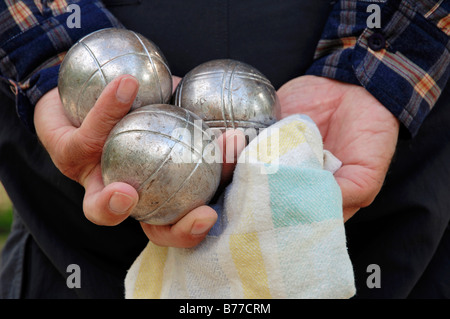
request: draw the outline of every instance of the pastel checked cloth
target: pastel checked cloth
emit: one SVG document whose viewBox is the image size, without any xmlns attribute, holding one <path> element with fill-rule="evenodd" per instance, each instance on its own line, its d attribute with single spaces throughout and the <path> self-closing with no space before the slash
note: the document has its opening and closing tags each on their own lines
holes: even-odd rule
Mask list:
<svg viewBox="0 0 450 319">
<path fill-rule="evenodd" d="M 321 135 L 313 121 L 306 116 L 293 115 L 276 123 L 259 134 L 241 153 L 234 173 L 233 180 L 224 193 L 221 200 L 213 207 L 219 212 L 219 219 L 202 243 L 190 249 L 159 247 L 150 242 L 133 263 L 125 278 L 125 298 L 334 298 L 349 298 L 355 294 L 353 269 L 347 250 L 342 210 L 342 195 L 333 175 L 342 163 L 323 147 Z"/>
</svg>

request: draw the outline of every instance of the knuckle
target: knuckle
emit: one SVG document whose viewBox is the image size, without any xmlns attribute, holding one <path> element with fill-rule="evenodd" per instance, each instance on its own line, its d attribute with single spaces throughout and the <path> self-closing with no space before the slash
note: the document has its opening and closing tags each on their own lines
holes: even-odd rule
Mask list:
<svg viewBox="0 0 450 319">
<path fill-rule="evenodd" d="M 81 155 L 79 156 L 86 157 L 96 156 L 102 153 L 103 146 L 107 137 L 106 135 L 97 136 L 96 134 L 85 134 L 81 129 L 78 133 L 78 142 L 74 143 L 76 147 L 75 151 Z"/>
<path fill-rule="evenodd" d="M 69 152 L 62 150 L 57 155 L 53 156 L 52 157 L 53 162 L 58 169 L 59 169 L 62 174 L 74 180 L 78 180 L 77 177 L 78 177 L 80 173 L 80 169 L 76 161 L 73 160 L 73 158 Z"/>
<path fill-rule="evenodd" d="M 94 224 L 99 225 L 104 225 L 98 217 L 98 214 L 93 211 L 87 204 L 86 199 L 83 202 L 83 211 L 85 218 Z"/>
<path fill-rule="evenodd" d="M 119 103 L 114 103 L 114 105 L 110 105 L 108 102 L 107 106 L 109 107 L 104 107 L 104 105 L 98 105 L 94 106 L 94 108 L 90 110 L 90 114 L 87 115 L 90 116 L 91 120 L 95 119 L 95 127 L 91 128 L 99 135 L 104 135 L 108 133 L 117 123 L 119 121 L 126 115 L 130 108 L 123 105 Z"/>
<path fill-rule="evenodd" d="M 168 227 L 164 226 L 159 226 L 147 224 L 145 224 L 144 229 L 145 233 L 150 241 L 154 244 L 158 246 L 165 247 L 170 246 L 167 242 L 165 233 L 167 232 L 166 228 Z"/>
<path fill-rule="evenodd" d="M 91 212 L 84 210 L 84 215 L 87 220 L 96 225 L 100 226 L 104 226 L 104 224 L 97 218 L 96 218 L 95 214 L 92 214 Z"/>
<path fill-rule="evenodd" d="M 363 200 L 362 201 L 360 205 L 361 208 L 364 208 L 370 206 L 372 204 L 376 197 L 376 195 L 373 195 L 368 197 Z"/>
<path fill-rule="evenodd" d="M 201 242 L 205 236 L 196 236 L 189 233 L 178 231 L 173 231 L 173 228 L 169 226 L 161 226 L 151 225 L 146 232 L 147 236 L 152 243 L 158 246 L 165 247 L 188 248 L 193 248 Z"/>
<path fill-rule="evenodd" d="M 98 209 L 85 207 L 84 206 L 83 210 L 85 218 L 91 222 L 92 223 L 99 226 L 115 226 L 119 224 L 123 221 L 122 217 L 116 215 L 112 215 L 112 214 L 106 211 L 102 211 Z"/>
<path fill-rule="evenodd" d="M 47 150 L 54 164 L 60 171 L 64 175 L 76 181 L 80 181 L 83 172 L 91 170 L 99 160 L 101 155 L 103 145 L 103 141 L 84 135 L 81 134 L 73 135 L 68 138 L 62 135 L 54 138 L 43 146 L 47 149 Z"/>
<path fill-rule="evenodd" d="M 192 248 L 199 244 L 204 238 L 207 235 L 192 235 L 191 233 L 187 232 L 177 232 L 173 234 L 172 233 L 172 238 L 173 242 L 176 247 L 183 248 Z"/>
</svg>

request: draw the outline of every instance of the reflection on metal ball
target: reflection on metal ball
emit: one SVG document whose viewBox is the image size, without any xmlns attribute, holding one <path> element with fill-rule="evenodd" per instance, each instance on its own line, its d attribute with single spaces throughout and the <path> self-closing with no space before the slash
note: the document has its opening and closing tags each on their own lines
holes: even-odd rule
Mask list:
<svg viewBox="0 0 450 319">
<path fill-rule="evenodd" d="M 72 123 L 79 127 L 89 111 L 94 105 L 106 85 L 118 76 L 126 74 L 134 75 L 139 82 L 140 86 L 138 94 L 132 106 L 132 110 L 148 104 L 169 103 L 172 92 L 172 76 L 166 60 L 159 48 L 153 43 L 141 35 L 132 31 L 123 29 L 110 28 L 100 30 L 92 33 L 79 40 L 67 53 L 61 65 L 58 82 L 59 93 L 66 113 Z"/>
<path fill-rule="evenodd" d="M 104 146 L 101 162 L 102 174 L 105 185 L 115 182 L 125 182 L 136 188 L 139 194 L 139 202 L 130 215 L 138 220 L 151 224 L 162 225 L 171 224 L 177 221 L 192 209 L 208 203 L 216 191 L 219 184 L 222 166 L 221 161 L 205 160 L 207 153 L 220 152 L 216 141 L 209 129 L 194 113 L 172 105 L 160 104 L 142 107 L 127 114 L 112 130 Z M 222 158 L 221 154 L 216 154 L 217 158 Z"/>
<path fill-rule="evenodd" d="M 189 71 L 179 84 L 174 95 L 173 103 L 195 113 L 202 118 L 211 129 L 218 129 L 222 131 L 227 128 L 250 128 L 261 129 L 273 124 L 277 119 L 279 111 L 279 103 L 276 91 L 268 79 L 262 74 L 250 65 L 235 60 L 221 59 L 207 62 L 200 65 Z"/>
</svg>

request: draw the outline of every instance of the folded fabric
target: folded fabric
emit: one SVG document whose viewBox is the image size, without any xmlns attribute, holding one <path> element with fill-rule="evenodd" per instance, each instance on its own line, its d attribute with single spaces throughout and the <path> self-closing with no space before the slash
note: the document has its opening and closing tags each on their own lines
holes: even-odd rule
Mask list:
<svg viewBox="0 0 450 319">
<path fill-rule="evenodd" d="M 322 137 L 314 122 L 305 115 L 293 115 L 276 123 L 260 133 L 243 151 L 238 160 L 232 181 L 219 201 L 213 206 L 219 214 L 219 219 L 203 242 L 194 248 L 188 249 L 160 247 L 150 242 L 134 262 L 125 277 L 125 298 L 349 298 L 355 294 L 353 268 L 347 251 L 342 209 L 342 195 L 332 173 L 342 165 L 331 153 L 323 150 Z"/>
</svg>

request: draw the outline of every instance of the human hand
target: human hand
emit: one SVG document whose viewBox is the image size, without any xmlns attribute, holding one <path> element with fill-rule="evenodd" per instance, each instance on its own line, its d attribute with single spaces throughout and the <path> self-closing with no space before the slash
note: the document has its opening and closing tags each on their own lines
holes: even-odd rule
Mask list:
<svg viewBox="0 0 450 319">
<path fill-rule="evenodd" d="M 100 163 L 103 146 L 110 131 L 119 120 L 128 113 L 138 91 L 138 82 L 133 76 L 121 76 L 112 81 L 104 90 L 95 105 L 85 119 L 80 127 L 74 127 L 65 115 L 57 88 L 50 91 L 41 98 L 36 105 L 34 116 L 34 121 L 37 134 L 41 142 L 48 152 L 55 165 L 64 175 L 81 184 L 85 189 L 85 195 L 83 201 L 83 210 L 87 219 L 96 224 L 113 226 L 118 224 L 127 218 L 139 199 L 137 191 L 130 185 L 118 182 L 105 186 L 102 179 Z M 213 209 L 207 206 L 201 206 L 188 214 L 173 226 L 155 226 L 141 223 L 143 229 L 147 236 L 156 244 L 167 246 L 184 247 L 192 247 L 199 243 L 206 235 L 217 219 L 217 214 Z M 173 81 L 175 88 L 180 79 L 174 76 Z"/>
<path fill-rule="evenodd" d="M 342 162 L 342 166 L 334 175 L 342 191 L 344 221 L 346 221 L 360 209 L 371 204 L 379 192 L 382 186 L 397 144 L 399 128 L 399 123 L 392 113 L 387 109 L 366 90 L 362 87 L 326 78 L 314 76 L 301 76 L 290 81 L 283 85 L 278 91 L 281 107 L 281 114 L 283 118 L 289 115 L 299 113 L 308 115 L 317 125 L 322 135 L 324 143 L 324 148 L 330 151 Z"/>
<path fill-rule="evenodd" d="M 95 224 L 104 225 L 115 225 L 123 221 L 138 201 L 138 195 L 135 189 L 126 183 L 114 183 L 105 187 L 102 180 L 100 162 L 103 146 L 110 131 L 113 127 L 129 110 L 138 90 L 138 81 L 132 76 L 123 76 L 112 81 L 105 89 L 95 105 L 79 128 L 73 126 L 65 114 L 57 88 L 46 93 L 38 102 L 35 107 L 34 120 L 37 135 L 49 154 L 56 167 L 66 176 L 84 186 L 85 190 L 83 209 L 86 217 Z"/>
</svg>

